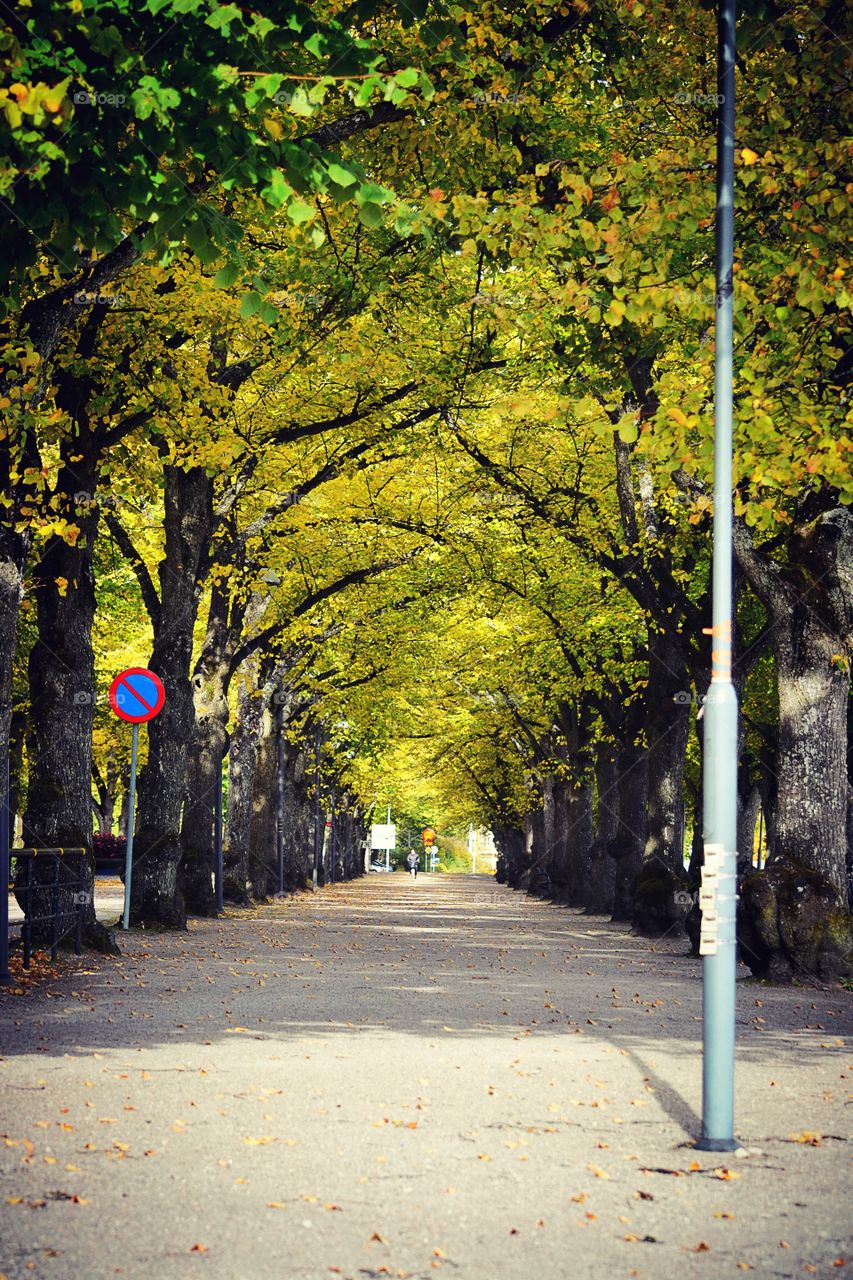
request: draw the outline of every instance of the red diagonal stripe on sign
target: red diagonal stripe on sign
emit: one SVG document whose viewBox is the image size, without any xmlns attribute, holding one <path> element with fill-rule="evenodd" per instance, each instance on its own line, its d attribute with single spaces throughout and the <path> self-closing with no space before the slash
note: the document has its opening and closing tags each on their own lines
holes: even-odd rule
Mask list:
<svg viewBox="0 0 853 1280">
<path fill-rule="evenodd" d="M 126 677 L 122 677 L 118 682 L 119 686 L 125 686 L 130 692 L 134 698 L 136 698 L 149 713 L 154 712 L 154 705 L 148 703 L 145 699 L 133 686 Z M 115 699 L 118 701 L 118 697 Z"/>
</svg>

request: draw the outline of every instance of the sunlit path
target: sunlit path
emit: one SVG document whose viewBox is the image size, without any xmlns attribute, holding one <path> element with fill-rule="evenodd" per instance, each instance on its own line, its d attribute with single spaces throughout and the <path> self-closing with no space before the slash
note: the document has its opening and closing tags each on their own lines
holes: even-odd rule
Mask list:
<svg viewBox="0 0 853 1280">
<path fill-rule="evenodd" d="M 619 927 L 512 893 L 488 879 L 395 874 L 290 899 L 247 917 L 193 923 L 189 934 L 132 935 L 118 964 L 83 961 L 77 974 L 27 1002 L 5 995 L 0 1093 L 4 1135 L 3 1272 L 55 1280 L 203 1276 L 252 1278 L 458 1275 L 472 1280 L 617 1276 L 731 1276 L 742 1261 L 762 1276 L 801 1276 L 804 1262 L 824 1273 L 845 1248 L 850 1191 L 844 1121 L 851 1025 L 839 994 L 740 987 L 738 1128 L 751 1153 L 728 1163 L 690 1151 L 699 1101 L 700 971 L 676 943 L 648 944 Z M 817 1145 L 788 1139 L 805 1131 L 818 1135 Z"/>
</svg>

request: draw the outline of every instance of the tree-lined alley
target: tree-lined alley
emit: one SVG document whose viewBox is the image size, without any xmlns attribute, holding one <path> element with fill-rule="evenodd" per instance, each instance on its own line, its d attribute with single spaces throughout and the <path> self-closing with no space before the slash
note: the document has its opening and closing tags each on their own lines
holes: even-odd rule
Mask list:
<svg viewBox="0 0 853 1280">
<path fill-rule="evenodd" d="M 363 869 L 362 841 L 374 807 L 388 800 L 455 833 L 474 822 L 495 832 L 501 876 L 513 886 L 656 931 L 696 927 L 692 905 L 702 857 L 699 713 L 708 681 L 715 83 L 713 9 L 684 3 L 379 4 L 260 4 L 251 10 L 200 0 L 54 2 L 5 20 L 0 235 L 5 265 L 0 438 L 0 755 L 9 747 L 13 806 L 27 845 L 93 847 L 93 815 L 105 834 L 120 827 L 129 743 L 103 701 L 111 676 L 127 664 L 151 665 L 167 686 L 166 709 L 151 725 L 140 783 L 132 921 L 181 928 L 189 914 L 212 914 L 212 808 L 219 771 L 227 767 L 226 894 L 234 905 L 265 899 L 276 887 L 278 812 L 286 888 L 305 885 L 319 844 L 325 875 L 343 878 Z M 853 592 L 850 406 L 849 152 L 841 110 L 850 81 L 849 20 L 842 4 L 746 3 L 740 21 L 736 290 L 735 675 L 742 709 L 738 778 L 742 954 L 758 974 L 844 976 L 853 966 L 850 902 L 853 795 L 848 731 Z M 89 940 L 109 945 L 89 910 Z"/>
</svg>

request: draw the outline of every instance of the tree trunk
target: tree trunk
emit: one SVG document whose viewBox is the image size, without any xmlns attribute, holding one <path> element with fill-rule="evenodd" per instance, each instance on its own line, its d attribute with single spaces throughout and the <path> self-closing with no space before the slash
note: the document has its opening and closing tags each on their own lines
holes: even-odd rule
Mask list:
<svg viewBox="0 0 853 1280">
<path fill-rule="evenodd" d="M 825 978 L 853 973 L 853 919 L 849 911 L 847 887 L 847 722 L 849 687 L 850 634 L 853 627 L 853 513 L 843 507 L 823 513 L 808 528 L 798 530 L 789 547 L 789 565 L 781 568 L 757 551 L 745 526 L 735 521 L 735 548 L 745 574 L 770 615 L 776 659 L 779 708 L 779 746 L 776 764 L 775 832 L 765 872 L 747 876 L 743 883 L 739 927 L 744 956 L 757 974 L 778 977 L 807 972 Z"/>
<path fill-rule="evenodd" d="M 580 784 L 569 791 L 567 813 L 568 820 L 567 839 L 569 846 L 570 877 L 568 902 L 573 906 L 582 907 L 586 904 L 591 870 L 591 849 L 593 841 L 593 789 L 589 780 L 585 778 Z"/>
<path fill-rule="evenodd" d="M 193 737 L 187 756 L 187 788 L 181 833 L 182 858 L 180 872 L 180 883 L 188 912 L 204 916 L 214 915 L 215 909 L 212 881 L 214 861 L 213 834 L 213 809 L 228 742 L 227 724 L 229 715 L 228 694 L 233 671 L 233 658 L 245 624 L 257 626 L 269 602 L 269 597 L 253 593 L 248 604 L 232 598 L 231 593 L 215 583 L 212 588 L 206 634 L 192 677 L 195 718 Z"/>
<path fill-rule="evenodd" d="M 553 830 L 553 800 L 552 779 L 548 776 L 537 780 L 540 797 L 539 806 L 527 817 L 529 860 L 523 886 L 530 895 L 544 897 L 549 895 L 551 886 L 547 866 Z"/>
<path fill-rule="evenodd" d="M 168 464 L 164 469 L 165 493 L 165 555 L 159 567 L 161 605 L 157 619 L 150 667 L 162 679 L 166 693 L 165 707 L 148 725 L 149 747 L 147 764 L 139 778 L 138 830 L 135 837 L 131 906 L 131 923 L 181 929 L 187 927 L 184 903 L 178 882 L 181 815 L 186 786 L 186 753 L 194 728 L 193 690 L 189 679 L 193 637 L 198 605 L 198 579 L 212 524 L 212 482 L 201 467 L 182 470 Z"/>
<path fill-rule="evenodd" d="M 257 686 L 258 659 L 252 657 L 245 665 L 238 702 L 237 716 L 229 752 L 229 785 L 224 844 L 224 896 L 227 901 L 240 905 L 248 905 L 249 859 L 252 794 L 259 733 L 263 709 L 263 701 Z"/>
<path fill-rule="evenodd" d="M 608 853 L 615 861 L 613 921 L 632 920 L 634 883 L 642 862 L 646 839 L 647 796 L 648 792 L 648 753 L 642 745 L 629 742 L 620 749 L 617 759 L 617 832 L 608 845 Z"/>
<path fill-rule="evenodd" d="M 588 884 L 584 902 L 585 910 L 591 914 L 609 914 L 613 911 L 616 862 L 608 853 L 610 843 L 616 836 L 618 824 L 617 765 L 615 748 L 610 742 L 602 741 L 597 744 L 595 770 L 596 816 L 595 837 L 590 848 Z"/>
<path fill-rule="evenodd" d="M 103 836 L 112 834 L 119 783 L 118 769 L 114 751 L 110 749 L 107 756 L 105 777 L 96 767 L 93 767 L 93 777 L 97 794 L 97 802 L 93 801 L 93 811 L 98 824 L 98 833 Z"/>
<path fill-rule="evenodd" d="M 17 638 L 17 628 L 23 589 L 23 576 L 30 540 L 29 532 L 17 533 L 10 525 L 6 509 L 2 508 L 3 515 L 0 521 L 0 759 L 5 759 L 9 751 L 12 709 L 12 677 Z M 4 447 L 0 443 L 0 454 Z"/>
<path fill-rule="evenodd" d="M 518 888 L 528 864 L 525 830 L 511 823 L 495 821 L 493 825 L 493 835 L 498 854 L 497 878 L 499 883 L 505 883 L 511 888 Z"/>
<path fill-rule="evenodd" d="M 277 749 L 276 718 L 268 704 L 262 713 L 256 751 L 252 792 L 249 840 L 249 885 L 252 898 L 257 901 L 265 901 L 277 888 L 276 812 L 277 804 Z"/>
<path fill-rule="evenodd" d="M 129 772 L 122 780 L 122 789 L 121 800 L 119 808 L 118 829 L 117 835 L 122 839 L 126 841 L 128 832 L 129 810 Z"/>
<path fill-rule="evenodd" d="M 212 878 L 214 858 L 212 829 L 215 803 L 218 792 L 218 784 L 228 743 L 227 724 L 229 712 L 227 698 L 229 667 L 227 657 L 221 656 L 219 660 L 197 665 L 192 681 L 195 716 L 192 741 L 187 752 L 186 776 L 187 780 L 181 834 L 180 886 L 188 913 L 203 916 L 216 915 Z"/>
<path fill-rule="evenodd" d="M 776 846 L 772 860 L 794 861 L 820 874 L 846 898 L 846 729 L 849 677 L 837 660 L 841 639 L 829 636 L 807 607 L 776 621 L 775 645 L 778 673 L 779 713 L 779 750 L 777 758 Z"/>
<path fill-rule="evenodd" d="M 738 808 L 737 824 L 738 874 L 748 874 L 753 868 L 753 856 L 756 826 L 761 808 L 761 797 L 758 785 L 753 783 Z"/>
<path fill-rule="evenodd" d="M 648 751 L 648 784 L 647 825 L 644 859 L 658 861 L 677 875 L 684 875 L 684 765 L 689 729 L 690 683 L 686 661 L 679 645 L 668 636 L 652 631 L 649 637 L 649 681 L 647 691 L 647 718 L 645 727 Z"/>
<path fill-rule="evenodd" d="M 283 783 L 284 789 L 284 858 L 286 887 L 291 890 L 306 887 L 311 880 L 314 856 L 313 835 L 313 807 L 309 791 L 311 780 L 307 775 L 309 764 L 304 743 L 287 744 L 284 754 Z"/>
<path fill-rule="evenodd" d="M 12 712 L 9 745 L 10 792 L 9 803 L 10 838 L 14 836 L 16 829 L 16 820 L 21 810 L 21 798 L 24 791 L 24 749 L 26 733 L 26 712 L 21 708 L 14 708 Z"/>
<path fill-rule="evenodd" d="M 556 901 L 566 903 L 570 900 L 573 869 L 574 838 L 575 834 L 572 828 L 572 790 L 570 780 L 556 776 L 550 779 L 550 830 L 548 835 L 550 854 L 547 864 L 550 896 Z"/>
<path fill-rule="evenodd" d="M 555 888 L 550 874 L 555 865 L 555 780 L 552 774 L 543 774 L 537 779 L 540 796 L 540 806 L 533 817 L 533 844 L 532 849 L 533 859 L 530 867 L 527 890 L 530 894 L 543 897 L 549 897 Z M 557 873 L 561 875 L 562 869 L 557 865 Z"/>
<path fill-rule="evenodd" d="M 23 819 L 24 847 L 86 848 L 83 891 L 86 896 L 83 925 L 84 941 L 100 950 L 116 950 L 113 937 L 95 920 L 92 789 L 92 729 L 94 716 L 95 684 L 92 630 L 96 605 L 92 553 L 98 519 L 94 506 L 86 514 L 73 517 L 81 532 L 74 546 L 57 537 L 50 538 L 32 576 L 37 608 L 37 637 L 29 656 L 30 715 L 27 748 L 29 777 L 26 809 Z M 52 878 L 52 868 L 35 861 L 33 872 L 36 882 Z M 72 913 L 71 889 L 61 896 L 61 910 Z M 48 909 L 49 891 L 45 890 L 44 900 L 36 909 L 40 915 Z"/>
</svg>

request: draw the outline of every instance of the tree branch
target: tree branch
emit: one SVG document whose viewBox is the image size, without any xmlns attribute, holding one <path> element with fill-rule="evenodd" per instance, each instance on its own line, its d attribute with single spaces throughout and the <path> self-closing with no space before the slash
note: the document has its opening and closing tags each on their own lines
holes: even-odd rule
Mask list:
<svg viewBox="0 0 853 1280">
<path fill-rule="evenodd" d="M 161 603 L 152 579 L 144 560 L 136 549 L 129 535 L 114 512 L 107 510 L 104 514 L 104 520 L 119 549 L 132 568 L 139 584 L 144 604 L 155 629 L 159 625 L 161 610 Z"/>
</svg>

